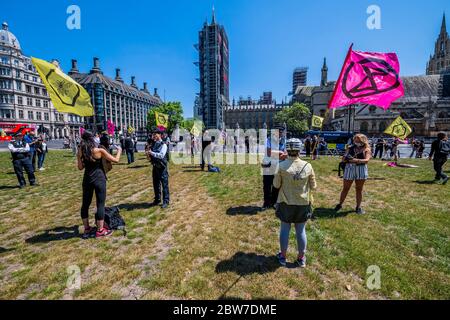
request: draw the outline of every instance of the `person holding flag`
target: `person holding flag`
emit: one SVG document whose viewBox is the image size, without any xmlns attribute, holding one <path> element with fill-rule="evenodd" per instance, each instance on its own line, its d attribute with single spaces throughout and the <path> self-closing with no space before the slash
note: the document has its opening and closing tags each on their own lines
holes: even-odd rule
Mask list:
<svg viewBox="0 0 450 320">
<path fill-rule="evenodd" d="M 361 215 L 365 213 L 361 206 L 363 198 L 363 189 L 365 183 L 369 177 L 368 168 L 368 164 L 372 157 L 372 153 L 368 139 L 364 134 L 356 134 L 353 141 L 354 143 L 347 151 L 342 160 L 345 164 L 343 189 L 341 193 L 339 204 L 335 208 L 336 213 L 341 210 L 343 205 L 354 181 L 356 185 L 356 213 Z"/>
<path fill-rule="evenodd" d="M 115 157 L 106 150 L 98 146 L 94 140 L 94 135 L 88 131 L 84 131 L 77 155 L 77 166 L 80 171 L 84 169 L 84 176 L 82 186 L 83 191 L 81 212 L 81 216 L 84 227 L 84 233 L 83 238 L 87 239 L 92 236 L 99 238 L 105 237 L 112 234 L 112 230 L 105 227 L 104 223 L 106 195 L 106 184 L 107 180 L 103 161 L 108 161 L 112 163 L 119 163 L 122 151 L 118 146 L 118 151 Z M 89 220 L 89 208 L 93 199 L 94 191 L 96 196 L 96 203 L 97 211 L 95 217 L 97 229 L 90 227 Z"/>
</svg>

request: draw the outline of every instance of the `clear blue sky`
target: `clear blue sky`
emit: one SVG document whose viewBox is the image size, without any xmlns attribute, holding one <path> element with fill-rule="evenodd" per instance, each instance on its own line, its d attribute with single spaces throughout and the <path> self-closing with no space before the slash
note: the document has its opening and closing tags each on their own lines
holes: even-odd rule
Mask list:
<svg viewBox="0 0 450 320">
<path fill-rule="evenodd" d="M 82 71 L 90 70 L 93 56 L 101 58 L 101 67 L 106 74 L 113 77 L 115 67 L 121 67 L 123 79 L 129 82 L 132 75 L 136 75 L 139 86 L 146 80 L 151 88 L 158 87 L 161 97 L 166 91 L 166 100 L 182 101 L 186 116 L 191 116 L 194 98 L 200 87 L 195 80 L 198 76 L 198 71 L 193 62 L 197 60 L 197 53 L 193 47 L 198 39 L 198 32 L 206 18 L 211 19 L 211 8 L 215 5 L 217 21 L 225 26 L 230 42 L 230 98 L 250 95 L 256 99 L 264 90 L 271 90 L 278 101 L 286 97 L 291 88 L 292 70 L 298 66 L 309 66 L 308 84 L 319 84 L 323 57 L 327 56 L 330 81 L 337 78 L 349 44 L 353 41 L 357 50 L 372 51 L 392 51 L 399 54 L 402 75 L 418 75 L 424 73 L 427 60 L 434 49 L 434 44 L 440 29 L 443 11 L 450 17 L 450 0 L 413 1 L 401 0 L 355 0 L 335 1 L 277 0 L 168 0 L 164 1 L 148 0 L 109 1 L 103 0 L 90 1 L 84 0 L 46 0 L 40 1 L 3 1 L 0 19 L 9 23 L 10 29 L 19 39 L 25 54 L 47 59 L 57 58 L 65 71 L 69 71 L 71 58 L 76 58 Z M 66 9 L 72 3 L 81 7 L 82 30 L 69 31 L 66 27 Z M 382 15 L 382 29 L 370 31 L 366 26 L 367 7 L 373 4 L 380 6 Z"/>
</svg>

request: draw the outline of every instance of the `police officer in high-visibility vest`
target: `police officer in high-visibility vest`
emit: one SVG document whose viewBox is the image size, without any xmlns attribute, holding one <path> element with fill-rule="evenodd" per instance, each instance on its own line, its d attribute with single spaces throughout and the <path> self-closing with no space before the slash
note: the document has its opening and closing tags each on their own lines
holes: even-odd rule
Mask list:
<svg viewBox="0 0 450 320">
<path fill-rule="evenodd" d="M 161 204 L 161 186 L 162 188 L 162 208 L 165 209 L 169 206 L 170 202 L 169 185 L 168 161 L 166 156 L 168 151 L 168 147 L 166 143 L 162 140 L 162 136 L 163 132 L 158 129 L 154 129 L 152 137 L 154 142 L 150 149 L 147 152 L 153 167 L 152 178 L 153 176 L 153 184 L 155 197 L 154 201 L 152 205 L 156 206 Z"/>
<path fill-rule="evenodd" d="M 36 186 L 36 181 L 34 171 L 32 163 L 29 144 L 25 142 L 21 133 L 20 133 L 9 143 L 8 148 L 10 150 L 12 157 L 14 170 L 18 180 L 19 184 L 19 188 L 24 188 L 26 185 L 26 181 L 23 172 L 24 168 L 27 174 L 29 182 L 31 186 Z"/>
</svg>

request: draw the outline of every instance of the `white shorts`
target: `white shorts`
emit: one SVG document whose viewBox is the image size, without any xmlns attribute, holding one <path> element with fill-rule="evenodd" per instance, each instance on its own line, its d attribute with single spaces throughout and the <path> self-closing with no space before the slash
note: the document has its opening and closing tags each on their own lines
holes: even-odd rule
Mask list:
<svg viewBox="0 0 450 320">
<path fill-rule="evenodd" d="M 369 177 L 368 168 L 367 164 L 365 165 L 359 165 L 352 163 L 346 165 L 344 175 L 344 180 L 354 181 L 355 180 L 367 180 Z"/>
</svg>

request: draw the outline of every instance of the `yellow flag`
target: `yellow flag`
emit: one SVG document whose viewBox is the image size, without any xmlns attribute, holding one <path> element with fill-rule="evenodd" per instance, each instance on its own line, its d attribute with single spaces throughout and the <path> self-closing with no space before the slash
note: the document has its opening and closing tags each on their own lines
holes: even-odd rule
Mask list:
<svg viewBox="0 0 450 320">
<path fill-rule="evenodd" d="M 88 93 L 83 87 L 70 77 L 62 72 L 57 66 L 41 59 L 32 58 L 32 62 L 36 68 L 49 94 L 54 107 L 60 112 L 75 114 L 81 116 L 86 117 L 94 115 L 94 110 L 91 103 L 91 99 Z"/>
<path fill-rule="evenodd" d="M 387 134 L 397 137 L 401 139 L 406 139 L 412 132 L 412 130 L 410 126 L 403 120 L 401 116 L 398 117 L 398 118 L 394 120 L 392 124 L 388 127 L 384 133 Z"/>
<path fill-rule="evenodd" d="M 324 118 L 314 115 L 313 114 L 312 121 L 312 127 L 319 128 L 321 129 L 323 126 Z"/>
<path fill-rule="evenodd" d="M 169 125 L 169 117 L 168 115 L 156 112 L 155 111 L 156 124 L 158 128 L 168 129 Z"/>
<path fill-rule="evenodd" d="M 195 137 L 201 136 L 203 127 L 203 122 L 200 120 L 195 120 L 194 123 L 193 127 L 192 127 L 191 132 Z"/>
</svg>

